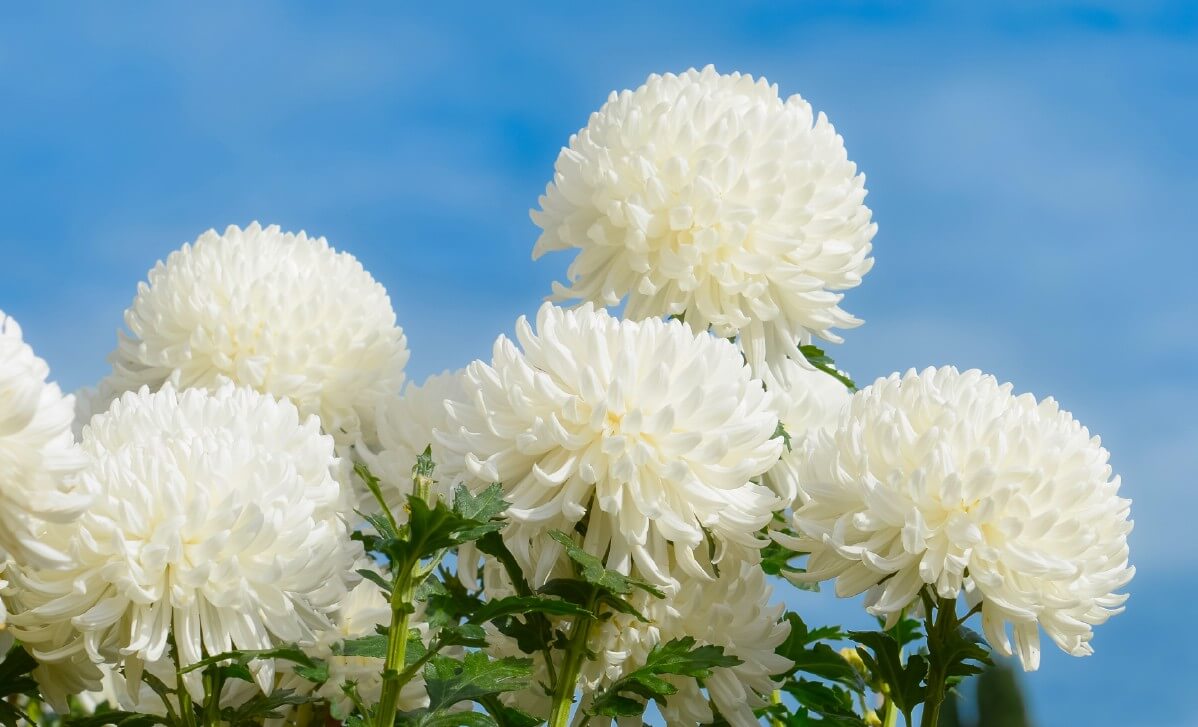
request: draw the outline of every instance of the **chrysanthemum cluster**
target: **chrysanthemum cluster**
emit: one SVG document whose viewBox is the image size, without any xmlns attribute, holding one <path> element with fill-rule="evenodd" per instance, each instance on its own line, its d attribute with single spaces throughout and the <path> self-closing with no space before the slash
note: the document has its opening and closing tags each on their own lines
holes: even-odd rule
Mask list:
<svg viewBox="0 0 1198 727">
<path fill-rule="evenodd" d="M 839 305 L 870 268 L 873 225 L 861 176 L 827 118 L 761 79 L 707 69 L 659 76 L 610 98 L 563 150 L 534 220 L 542 231 L 533 253 L 575 249 L 568 286 L 554 285 L 556 299 L 580 301 L 571 311 L 549 303 L 496 341 L 490 358 L 404 387 L 407 345 L 385 289 L 351 256 L 318 239 L 256 224 L 207 232 L 154 267 L 129 308 L 109 374 L 75 411 L 11 321 L 0 312 L 0 570 L 0 647 L 17 639 L 48 703 L 60 712 L 103 704 L 173 725 L 230 723 L 517 724 L 635 718 L 652 699 L 669 725 L 775 722 L 859 724 L 850 690 L 879 693 L 890 725 L 919 693 L 930 725 L 949 677 L 986 658 L 961 635 L 958 599 L 976 609 L 992 648 L 1037 668 L 1041 630 L 1070 655 L 1090 654 L 1093 627 L 1123 609 L 1131 514 L 1099 441 L 1052 400 L 1017 394 L 990 375 L 948 367 L 891 375 L 858 392 L 810 342 L 861 323 Z M 907 659 L 901 695 L 865 662 L 891 636 L 810 631 L 774 597 L 772 573 L 800 582 L 829 580 L 892 624 L 923 610 L 927 653 Z M 857 638 L 863 650 L 844 663 L 823 638 Z M 31 690 L 11 666 L 23 696 L 0 694 L 7 715 Z M 787 715 L 777 689 L 798 700 L 802 712 Z"/>
<path fill-rule="evenodd" d="M 854 327 L 861 322 L 841 309 L 842 291 L 857 286 L 873 264 L 870 245 L 876 229 L 865 201 L 864 177 L 847 157 L 843 142 L 825 116 L 797 95 L 783 99 L 774 84 L 737 73 L 723 76 L 710 66 L 680 74 L 653 75 L 637 90 L 614 93 L 559 154 L 554 177 L 532 218 L 542 229 L 533 257 L 557 250 L 578 250 L 568 273 L 571 285 L 553 287 L 557 300 L 579 299 L 611 307 L 627 299 L 626 316 L 636 319 L 682 314 L 695 332 L 710 329 L 722 337 L 738 336 L 755 372 L 801 355 L 798 347 L 816 336 L 838 342 L 834 329 Z"/>
<path fill-rule="evenodd" d="M 795 525 L 803 535 L 794 547 L 811 553 L 807 579 L 836 578 L 837 594 L 848 597 L 875 587 L 870 610 L 893 618 L 913 604 L 922 588 L 931 587 L 941 598 L 956 599 L 960 593 L 981 606 L 986 637 L 1001 654 L 1013 653 L 1007 627 L 1013 625 L 1015 648 L 1026 670 L 1039 664 L 1039 626 L 1066 652 L 1078 656 L 1090 653 L 1091 628 L 1119 612 L 1127 596 L 1115 593 L 1132 579 L 1127 542 L 1130 501 L 1118 497 L 1119 478 L 1112 475 L 1106 449 L 1053 400 L 1012 394 L 1012 387 L 978 371 L 946 367 L 885 377 L 854 396 L 834 432 L 819 432 L 804 445 L 799 468 L 805 503 L 795 511 Z"/>
</svg>

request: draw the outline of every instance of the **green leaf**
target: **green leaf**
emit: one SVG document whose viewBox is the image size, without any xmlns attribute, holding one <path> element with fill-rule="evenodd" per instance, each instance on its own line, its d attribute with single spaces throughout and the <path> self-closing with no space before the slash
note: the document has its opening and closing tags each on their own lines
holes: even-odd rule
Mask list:
<svg viewBox="0 0 1198 727">
<path fill-rule="evenodd" d="M 106 711 L 92 715 L 66 718 L 63 723 L 64 727 L 104 727 L 108 725 L 116 725 L 120 727 L 150 727 L 154 725 L 171 725 L 166 718 L 148 714 L 120 711 Z"/>
<path fill-rule="evenodd" d="M 317 666 L 311 667 L 300 665 L 295 665 L 291 670 L 297 675 L 304 679 L 317 684 L 322 684 L 329 680 L 329 673 L 328 664 L 323 661 L 318 661 Z M 246 681 L 252 681 L 252 679 L 246 679 Z M 246 671 L 247 677 L 250 673 Z"/>
<path fill-rule="evenodd" d="M 483 652 L 470 652 L 461 660 L 444 656 L 434 657 L 425 668 L 424 673 L 426 687 L 430 700 L 429 711 L 434 712 L 464 701 L 475 700 L 483 696 L 528 688 L 531 683 L 532 659 L 513 658 L 491 659 Z"/>
<path fill-rule="evenodd" d="M 800 679 L 785 684 L 783 690 L 790 695 L 803 707 L 819 715 L 821 719 L 817 722 L 808 722 L 814 724 L 841 727 L 863 727 L 865 723 L 855 712 L 853 696 L 848 690 L 824 683 Z"/>
<path fill-rule="evenodd" d="M 635 579 L 605 568 L 601 560 L 578 546 L 568 534 L 558 530 L 552 530 L 549 535 L 565 548 L 567 556 L 578 565 L 582 578 L 592 584 L 617 595 L 626 595 L 632 592 L 634 588 L 643 590 L 659 598 L 664 598 L 665 594 L 658 588 L 646 582 Z"/>
<path fill-rule="evenodd" d="M 442 646 L 458 646 L 480 648 L 487 646 L 485 630 L 477 624 L 467 623 L 465 624 L 452 624 L 444 626 L 437 634 L 437 642 Z"/>
<path fill-rule="evenodd" d="M 4 697 L 19 694 L 27 694 L 31 696 L 36 696 L 39 688 L 36 682 L 29 675 L 38 665 L 37 661 L 26 651 L 21 646 L 15 645 L 9 650 L 0 665 L 0 697 Z"/>
<path fill-rule="evenodd" d="M 911 655 L 904 665 L 902 657 L 901 647 L 895 638 L 884 632 L 864 632 L 852 631 L 847 634 L 860 644 L 857 650 L 869 671 L 889 687 L 891 699 L 909 721 L 912 710 L 926 699 L 926 689 L 921 683 L 928 671 L 928 661 L 924 655 Z"/>
<path fill-rule="evenodd" d="M 890 629 L 885 631 L 890 635 L 897 640 L 901 646 L 920 640 L 923 636 L 920 622 L 915 619 L 903 617 Z M 885 619 L 879 618 L 878 621 L 880 627 L 885 624 Z"/>
<path fill-rule="evenodd" d="M 481 696 L 478 701 L 494 719 L 498 727 L 535 727 L 545 721 L 532 715 L 520 709 L 506 706 L 494 695 Z"/>
<path fill-rule="evenodd" d="M 387 579 L 376 571 L 368 569 L 358 569 L 356 572 L 364 578 L 378 586 L 389 601 L 392 593 L 392 583 Z"/>
<path fill-rule="evenodd" d="M 453 511 L 461 516 L 481 522 L 486 522 L 497 518 L 508 509 L 509 505 L 503 498 L 503 489 L 499 483 L 493 483 L 477 495 L 473 495 L 466 486 L 458 486 L 454 493 Z"/>
<path fill-rule="evenodd" d="M 263 650 L 256 650 L 234 651 L 205 658 L 185 667 L 181 671 L 185 673 L 203 669 L 209 666 L 221 664 L 227 662 L 235 664 L 246 665 L 255 660 L 262 659 L 281 659 L 313 668 L 318 666 L 317 661 L 298 647 L 286 646 L 273 649 Z"/>
<path fill-rule="evenodd" d="M 940 634 L 941 638 L 928 655 L 929 668 L 945 675 L 948 686 L 952 687 L 966 677 L 982 674 L 985 667 L 993 664 L 984 639 L 977 633 L 963 626 L 959 626 L 955 629 L 941 630 L 947 632 Z"/>
<path fill-rule="evenodd" d="M 800 345 L 800 353 L 817 369 L 831 376 L 841 382 L 851 391 L 856 391 L 857 387 L 853 380 L 836 368 L 835 361 L 816 345 Z"/>
<path fill-rule="evenodd" d="M 626 717 L 642 715 L 646 705 L 642 700 L 653 700 L 664 705 L 666 698 L 678 692 L 678 688 L 661 677 L 670 675 L 703 679 L 710 677 L 712 669 L 733 667 L 743 662 L 739 658 L 725 653 L 723 647 L 711 645 L 696 646 L 694 637 L 686 637 L 655 646 L 648 655 L 644 666 L 626 675 L 595 695 L 586 713 L 595 716 Z"/>
<path fill-rule="evenodd" d="M 388 636 L 381 634 L 374 634 L 366 636 L 348 639 L 334 646 L 333 653 L 338 656 L 361 657 L 370 657 L 382 659 L 386 658 L 388 643 Z"/>
<path fill-rule="evenodd" d="M 424 710 L 419 712 L 401 714 L 397 720 L 396 724 L 402 727 L 496 727 L 497 722 L 491 715 L 481 712 L 439 710 L 435 711 Z"/>
<path fill-rule="evenodd" d="M 774 434 L 771 438 L 782 438 L 786 452 L 792 452 L 792 440 L 783 423 L 780 420 Z"/>
<path fill-rule="evenodd" d="M 226 708 L 221 710 L 221 716 L 232 725 L 250 725 L 257 724 L 262 718 L 273 719 L 281 718 L 284 714 L 278 710 L 286 706 L 302 704 L 312 700 L 309 696 L 296 694 L 292 689 L 282 689 L 273 691 L 270 695 L 259 695 L 247 702 L 235 708 Z"/>
<path fill-rule="evenodd" d="M 804 555 L 795 552 L 771 539 L 761 551 L 761 566 L 768 576 L 783 576 L 788 573 L 803 573 L 805 569 L 790 562 Z"/>
<path fill-rule="evenodd" d="M 488 601 L 470 616 L 472 623 L 484 623 L 503 616 L 533 613 L 541 613 L 560 616 L 578 616 L 595 617 L 590 611 L 570 601 L 540 596 L 512 596 Z"/>
<path fill-rule="evenodd" d="M 837 627 L 821 627 L 811 631 L 797 614 L 790 612 L 785 616 L 791 627 L 789 637 L 777 648 L 776 653 L 792 661 L 794 665 L 788 671 L 776 676 L 780 678 L 801 672 L 839 683 L 859 693 L 864 692 L 866 686 L 862 675 L 834 649 L 821 640 L 842 640 L 848 637 Z"/>
</svg>

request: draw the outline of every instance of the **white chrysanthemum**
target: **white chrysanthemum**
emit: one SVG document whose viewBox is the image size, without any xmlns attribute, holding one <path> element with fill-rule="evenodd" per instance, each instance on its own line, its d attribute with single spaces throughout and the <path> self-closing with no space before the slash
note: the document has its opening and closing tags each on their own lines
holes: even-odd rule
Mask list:
<svg viewBox="0 0 1198 727">
<path fill-rule="evenodd" d="M 347 595 L 333 620 L 333 628 L 321 633 L 316 644 L 304 650 L 327 664 L 329 679 L 318 687 L 313 683 L 294 674 L 286 674 L 280 682 L 281 689 L 292 689 L 299 693 L 314 693 L 329 702 L 331 714 L 335 720 L 344 721 L 354 709 L 353 701 L 343 690 L 344 683 L 351 682 L 357 684 L 357 692 L 365 704 L 376 705 L 381 697 L 383 660 L 375 657 L 335 655 L 335 647 L 347 640 L 376 634 L 378 627 L 386 628 L 390 623 L 392 615 L 389 602 L 379 587 L 372 581 L 363 580 Z M 398 706 L 402 712 L 428 707 L 429 700 L 422 676 L 418 673 L 401 690 Z M 420 614 L 420 604 L 411 627 L 418 629 L 427 641 L 427 626 Z"/>
<path fill-rule="evenodd" d="M 413 469 L 420 454 L 431 445 L 437 491 L 429 494 L 440 497 L 451 493 L 453 487 L 467 478 L 462 457 L 447 456 L 443 446 L 435 441 L 434 430 L 444 430 L 448 422 L 448 400 L 464 398 L 463 372 L 459 370 L 431 376 L 418 386 L 409 382 L 400 396 L 389 397 L 379 402 L 375 422 L 378 445 L 373 448 L 363 442 L 356 450 L 362 461 L 379 480 L 388 505 L 397 517 L 406 517 L 406 498 L 413 493 Z M 367 492 L 359 495 L 360 502 L 373 504 L 375 498 Z"/>
<path fill-rule="evenodd" d="M 38 531 L 44 522 L 66 522 L 76 517 L 87 502 L 87 497 L 72 491 L 65 478 L 83 465 L 84 459 L 74 440 L 71 430 L 74 416 L 73 398 L 62 394 L 57 384 L 47 382 L 48 367 L 23 340 L 20 326 L 0 310 L 0 569 L 9 557 L 28 565 L 47 567 L 68 563 L 67 555 L 42 538 Z M 0 624 L 4 623 L 4 607 L 0 604 Z"/>
<path fill-rule="evenodd" d="M 100 388 L 118 393 L 146 386 L 155 389 L 169 381 L 177 388 L 216 388 L 225 380 L 293 401 L 304 415 L 318 414 L 326 431 L 341 444 L 352 444 L 361 433 L 368 438 L 377 400 L 399 392 L 409 351 L 386 292 L 351 254 L 333 250 L 324 238 L 309 238 L 253 223 L 244 230 L 230 225 L 222 235 L 210 230 L 154 267 L 125 316 L 131 336 L 123 333 L 112 358 L 113 372 Z"/>
<path fill-rule="evenodd" d="M 179 663 L 192 664 L 207 654 L 267 648 L 287 642 L 311 642 L 328 624 L 327 614 L 339 607 L 360 548 L 350 540 L 346 523 L 337 508 L 340 486 L 331 474 L 336 463 L 333 440 L 321 432 L 317 417 L 302 419 L 293 403 L 230 385 L 213 392 L 197 389 L 178 393 L 169 384 L 158 392 L 127 393 L 84 429 L 82 447 L 89 461 L 76 480 L 94 500 L 77 521 L 46 530 L 47 543 L 73 556 L 65 570 L 16 569 L 11 576 L 16 611 L 10 619 L 16 635 L 47 664 L 85 659 L 123 666 L 134 683 L 142 666 L 168 657 L 168 637 L 173 635 Z M 273 683 L 273 663 L 259 660 L 251 665 L 264 691 Z"/>
<path fill-rule="evenodd" d="M 614 93 L 557 158 L 555 174 L 531 217 L 543 230 L 532 254 L 575 248 L 580 251 L 568 270 L 571 286 L 554 285 L 556 300 L 580 299 L 611 307 L 627 297 L 626 316 L 636 319 L 685 313 L 687 323 L 699 332 L 709 327 L 723 337 L 739 336 L 755 372 L 786 357 L 801 358 L 798 347 L 816 336 L 839 342 L 832 329 L 854 327 L 861 322 L 840 308 L 843 290 L 855 287 L 872 266 L 871 241 L 876 229 L 865 201 L 864 177 L 847 157 L 843 141 L 822 113 L 815 117 L 810 104 L 795 94 L 783 101 L 776 86 L 743 74 L 720 75 L 712 66 L 679 74 L 653 75 L 637 90 Z"/>
<path fill-rule="evenodd" d="M 801 491 L 798 472 L 803 441 L 815 431 L 834 429 L 841 410 L 850 399 L 850 393 L 844 384 L 825 372 L 788 360 L 782 364 L 782 376 L 769 378 L 769 386 L 774 395 L 779 411 L 779 418 L 790 439 L 790 449 L 784 451 L 780 460 L 765 477 L 765 482 L 789 502 L 797 503 Z"/>
<path fill-rule="evenodd" d="M 1025 669 L 1036 669 L 1040 657 L 1038 624 L 1064 651 L 1077 656 L 1091 654 L 1092 627 L 1119 612 L 1127 596 L 1114 593 L 1130 581 L 1135 569 L 1128 567 L 1129 500 L 1118 497 L 1119 477 L 1113 477 L 1106 449 L 1052 399 L 1039 402 L 1030 394 L 1012 395 L 1010 384 L 1000 385 L 993 376 L 949 367 L 892 375 L 855 394 L 834 433 L 821 432 L 806 442 L 799 473 L 808 500 L 795 514 L 795 527 L 804 535 L 793 547 L 812 554 L 807 565 L 811 579 L 835 578 L 838 595 L 851 596 L 881 584 L 870 598 L 873 613 L 892 617 L 911 604 L 926 584 L 943 598 L 956 598 L 963 589 L 971 603 L 982 602 L 983 628 L 991 644 L 1004 656 L 1013 653 L 1006 626 L 1013 625 L 1016 647 Z"/>
<path fill-rule="evenodd" d="M 750 547 L 780 501 L 767 487 L 751 482 L 776 463 L 782 449 L 772 400 L 732 344 L 705 334 L 695 334 L 677 321 L 622 321 L 587 305 L 570 312 L 547 304 L 538 312 L 536 332 L 523 317 L 516 324 L 522 351 L 504 335 L 495 342 L 492 365 L 477 360 L 467 368 L 464 385 L 470 396 L 450 403 L 450 426 L 441 439 L 447 453 L 461 457 L 474 478 L 502 483 L 511 508 L 505 536 L 539 583 L 562 552 L 556 542 L 546 546 L 533 564 L 528 548 L 550 528 L 569 529 L 587 515 L 586 549 L 607 559 L 608 567 L 627 573 L 633 565 L 661 584 L 672 580 L 660 564 L 670 545 L 682 569 L 699 578 L 704 572 L 693 551 L 705 545 L 705 529 L 719 544 L 732 543 Z"/>
</svg>

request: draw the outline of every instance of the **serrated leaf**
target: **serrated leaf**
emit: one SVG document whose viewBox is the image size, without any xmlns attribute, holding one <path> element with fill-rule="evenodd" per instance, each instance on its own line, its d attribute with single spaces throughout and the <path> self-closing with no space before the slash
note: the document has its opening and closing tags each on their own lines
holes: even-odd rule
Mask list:
<svg viewBox="0 0 1198 727">
<path fill-rule="evenodd" d="M 628 674 L 596 694 L 586 711 L 593 716 L 624 717 L 637 716 L 643 712 L 646 704 L 628 695 L 634 695 L 646 701 L 652 700 L 664 704 L 667 697 L 677 692 L 677 688 L 662 676 L 677 676 L 704 679 L 710 677 L 712 669 L 733 667 L 742 663 L 739 658 L 725 653 L 723 647 L 712 645 L 697 646 L 694 637 L 686 637 L 655 646 L 647 656 L 644 666 Z"/>
<path fill-rule="evenodd" d="M 607 569 L 599 558 L 587 552 L 577 545 L 570 536 L 560 530 L 552 530 L 550 536 L 565 548 L 567 556 L 578 565 L 582 578 L 592 584 L 617 595 L 627 595 L 635 588 L 649 593 L 658 598 L 664 598 L 665 594 L 658 588 L 646 582 L 626 576 L 615 571 Z"/>
<path fill-rule="evenodd" d="M 926 688 L 921 684 L 928 671 L 928 660 L 922 655 L 912 655 L 903 663 L 901 647 L 896 639 L 886 633 L 851 631 L 848 636 L 862 645 L 856 650 L 870 672 L 889 686 L 889 697 L 909 721 L 912 710 L 926 698 Z"/>
<path fill-rule="evenodd" d="M 509 505 L 503 498 L 503 487 L 498 483 L 493 483 L 477 495 L 472 494 L 469 489 L 464 486 L 458 486 L 454 493 L 453 510 L 461 516 L 481 522 L 485 522 L 495 519 L 508 509 Z"/>
<path fill-rule="evenodd" d="M 529 688 L 531 681 L 532 659 L 513 658 L 491 659 L 482 652 L 467 653 L 462 660 L 444 656 L 435 656 L 424 669 L 425 684 L 430 700 L 429 711 L 437 711 L 466 700 L 475 700 L 486 695 Z"/>
<path fill-rule="evenodd" d="M 104 727 L 108 725 L 116 725 L 120 727 L 150 727 L 154 725 L 170 725 L 166 718 L 148 714 L 112 710 L 92 715 L 65 718 L 63 722 L 64 727 Z"/>
</svg>

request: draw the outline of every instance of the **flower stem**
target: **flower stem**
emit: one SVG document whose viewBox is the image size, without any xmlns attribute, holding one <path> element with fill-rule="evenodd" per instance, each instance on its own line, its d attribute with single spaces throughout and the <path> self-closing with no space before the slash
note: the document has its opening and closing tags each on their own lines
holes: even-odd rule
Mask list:
<svg viewBox="0 0 1198 727">
<path fill-rule="evenodd" d="M 180 721 L 183 727 L 197 727 L 197 723 L 195 709 L 188 691 L 185 684 L 182 670 L 176 669 L 177 681 L 176 692 L 179 704 Z"/>
<path fill-rule="evenodd" d="M 938 727 L 941 708 L 945 700 L 947 689 L 946 681 L 948 676 L 943 665 L 943 660 L 934 658 L 937 652 L 945 642 L 950 633 L 959 626 L 956 611 L 956 600 L 940 598 L 935 604 L 935 616 L 930 612 L 926 616 L 927 640 L 929 652 L 929 668 L 926 680 L 927 684 L 927 693 L 920 727 Z"/>
<path fill-rule="evenodd" d="M 546 727 L 565 727 L 569 724 L 570 710 L 573 705 L 577 681 L 584 661 L 587 655 L 587 645 L 593 619 L 591 616 L 578 615 L 574 617 L 571 633 L 563 663 L 554 686 L 552 705 Z M 593 612 L 596 607 L 596 598 L 593 594 L 586 606 L 586 611 Z"/>
<path fill-rule="evenodd" d="M 392 619 L 388 633 L 388 646 L 384 666 L 381 696 L 376 710 L 374 724 L 378 727 L 393 727 L 396 715 L 400 693 L 405 682 L 412 677 L 410 673 L 404 678 L 406 656 L 409 633 L 409 618 L 413 610 L 413 599 L 414 593 L 411 564 L 406 563 L 393 588 L 391 600 Z"/>
</svg>

